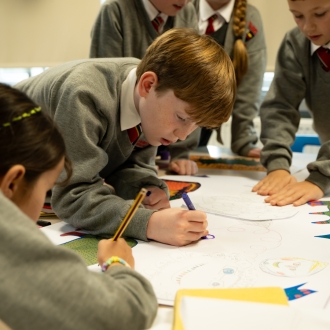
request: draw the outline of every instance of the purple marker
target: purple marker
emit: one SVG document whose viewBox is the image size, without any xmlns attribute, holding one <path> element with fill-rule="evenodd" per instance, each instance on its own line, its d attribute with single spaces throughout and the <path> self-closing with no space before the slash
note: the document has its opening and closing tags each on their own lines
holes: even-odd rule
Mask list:
<svg viewBox="0 0 330 330">
<path fill-rule="evenodd" d="M 186 205 L 189 210 L 196 210 L 196 209 L 193 204 L 189 197 L 188 197 L 187 193 L 183 193 L 182 196 L 183 199 Z M 210 236 L 211 239 L 215 238 L 214 235 L 211 235 L 209 234 L 206 236 L 202 236 L 201 239 L 209 239 L 209 237 L 208 236 Z"/>
<path fill-rule="evenodd" d="M 187 193 L 183 193 L 182 196 L 183 199 L 186 205 L 189 210 L 196 210 L 196 209 L 188 196 Z"/>
</svg>

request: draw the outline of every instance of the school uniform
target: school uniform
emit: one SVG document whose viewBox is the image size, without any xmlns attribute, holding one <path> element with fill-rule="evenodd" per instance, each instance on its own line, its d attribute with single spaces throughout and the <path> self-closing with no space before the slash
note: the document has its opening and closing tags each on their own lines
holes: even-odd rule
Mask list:
<svg viewBox="0 0 330 330">
<path fill-rule="evenodd" d="M 155 162 L 156 147 L 149 146 L 142 135 L 132 144 L 129 133 L 131 128 L 139 127 L 141 121 L 134 104 L 133 92 L 136 81 L 135 69 L 140 60 L 132 58 L 109 58 L 107 59 L 91 59 L 69 62 L 47 70 L 43 73 L 19 83 L 15 87 L 23 91 L 53 117 L 64 137 L 69 157 L 73 164 L 73 175 L 68 186 L 62 187 L 58 185 L 54 187 L 51 201 L 53 209 L 60 218 L 76 227 L 88 229 L 94 234 L 108 236 L 114 234 L 140 189 L 152 186 L 162 188 L 168 195 L 168 189 L 165 183 L 157 177 Z M 147 241 L 146 230 L 149 219 L 154 211 L 141 206 L 125 231 L 125 235 Z M 104 181 L 113 187 L 115 191 L 109 186 L 104 184 Z"/>
<path fill-rule="evenodd" d="M 142 0 L 107 0 L 102 6 L 92 29 L 91 37 L 90 58 L 101 57 L 131 57 L 142 58 L 149 45 L 156 39 L 159 34 L 152 25 L 149 13 L 146 9 Z M 192 4 L 190 2 L 180 10 L 176 16 L 167 18 L 162 30 L 164 32 L 172 28 L 188 27 L 197 29 L 197 18 Z"/>
<path fill-rule="evenodd" d="M 124 266 L 111 267 L 104 273 L 93 272 L 88 270 L 84 261 L 80 256 L 66 248 L 53 245 L 32 220 L 24 214 L 7 198 L 0 192 L 0 237 L 1 241 L 0 250 L 0 294 L 1 298 L 0 309 L 0 319 L 12 329 L 28 330 L 77 329 L 146 329 L 151 326 L 157 311 L 157 301 L 153 290 L 148 280 L 132 269 Z"/>
<path fill-rule="evenodd" d="M 261 156 L 261 162 L 266 167 L 268 172 L 280 169 L 289 170 L 292 158 L 292 153 L 290 147 L 293 144 L 300 120 L 299 105 L 304 98 L 313 119 L 313 128 L 319 136 L 322 145 L 315 161 L 307 165 L 310 174 L 306 180 L 318 186 L 324 193 L 330 186 L 330 122 L 328 118 L 330 107 L 330 73 L 323 70 L 316 52 L 311 52 L 311 43 L 296 26 L 285 35 L 278 52 L 275 69 L 275 76 L 260 110 L 262 127 L 261 140 L 264 145 Z"/>
<path fill-rule="evenodd" d="M 232 136 L 231 145 L 232 152 L 246 156 L 250 150 L 254 149 L 258 140 L 258 136 L 254 128 L 253 120 L 258 114 L 258 110 L 260 103 L 260 98 L 261 90 L 266 63 L 266 47 L 263 27 L 261 17 L 259 12 L 253 5 L 247 5 L 246 12 L 246 28 L 243 34 L 242 39 L 245 44 L 248 55 L 248 71 L 237 88 L 236 98 L 232 114 L 232 121 L 231 132 Z M 224 48 L 231 58 L 233 57 L 233 49 L 235 40 L 235 36 L 233 32 L 233 12 L 230 13 L 228 22 L 225 19 L 220 28 L 210 35 Z M 198 144 L 200 135 L 200 129 L 191 134 L 186 140 L 170 146 L 170 151 L 173 158 L 187 158 L 190 147 Z M 192 0 L 196 10 L 200 14 L 200 0 Z M 221 133 L 221 126 L 218 130 L 218 141 L 222 144 Z M 201 35 L 205 33 L 205 29 L 200 31 Z"/>
</svg>

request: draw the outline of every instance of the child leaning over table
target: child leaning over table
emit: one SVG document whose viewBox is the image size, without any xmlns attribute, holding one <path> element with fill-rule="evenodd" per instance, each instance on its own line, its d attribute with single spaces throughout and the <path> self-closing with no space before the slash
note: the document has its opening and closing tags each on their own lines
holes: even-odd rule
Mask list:
<svg viewBox="0 0 330 330">
<path fill-rule="evenodd" d="M 64 166 L 69 179 L 71 172 L 71 165 L 66 156 L 64 140 L 53 122 L 45 112 L 21 92 L 4 84 L 0 84 L 0 151 L 2 159 L 0 163 L 0 284 L 0 319 L 13 329 L 27 330 L 62 329 L 144 329 L 150 327 L 157 310 L 157 302 L 152 288 L 149 282 L 134 270 L 134 261 L 131 249 L 123 238 L 117 241 L 101 240 L 98 249 L 98 264 L 110 264 L 104 274 L 89 271 L 81 258 L 70 250 L 53 245 L 35 224 L 39 216 L 47 191 L 52 188 Z"/>
<path fill-rule="evenodd" d="M 231 60 L 222 48 L 211 37 L 198 35 L 196 31 L 182 28 L 170 30 L 159 36 L 148 49 L 142 61 L 132 58 L 112 58 L 81 60 L 68 63 L 50 69 L 16 85 L 50 113 L 62 131 L 74 169 L 72 178 L 66 187 L 54 186 L 51 203 L 54 210 L 60 218 L 76 227 L 86 229 L 95 234 L 108 237 L 114 234 L 140 189 L 146 187 L 152 194 L 146 197 L 125 231 L 125 235 L 143 240 L 153 240 L 177 246 L 185 245 L 198 240 L 208 233 L 205 212 L 170 208 L 168 190 L 164 181 L 157 177 L 155 162 L 156 147 L 185 139 L 197 126 L 218 127 L 230 117 L 235 95 L 235 75 Z M 115 189 L 103 184 L 104 180 Z"/>
<path fill-rule="evenodd" d="M 284 205 L 292 203 L 297 206 L 312 200 L 321 198 L 330 186 L 330 55 L 329 51 L 330 43 L 330 0 L 288 0 L 289 8 L 292 13 L 297 26 L 286 34 L 278 52 L 274 79 L 260 110 L 262 128 L 261 139 L 264 145 L 261 155 L 261 162 L 267 169 L 268 175 L 252 189 L 260 195 L 270 195 L 264 200 L 274 205 Z M 294 142 L 300 119 L 298 108 L 304 98 L 313 118 L 313 126 L 319 137 L 322 145 L 315 161 L 307 165 L 309 175 L 304 182 L 297 182 L 290 172 L 292 153 L 290 147 Z"/>
</svg>

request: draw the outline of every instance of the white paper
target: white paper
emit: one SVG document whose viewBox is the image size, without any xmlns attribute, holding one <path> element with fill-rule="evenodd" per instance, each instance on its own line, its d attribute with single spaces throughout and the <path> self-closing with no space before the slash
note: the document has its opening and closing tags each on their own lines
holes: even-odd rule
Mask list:
<svg viewBox="0 0 330 330">
<path fill-rule="evenodd" d="M 324 310 L 306 309 L 263 303 L 245 302 L 230 300 L 187 297 L 183 297 L 180 304 L 181 319 L 185 330 L 215 329 L 238 330 L 236 329 L 253 330 L 298 330 L 309 330 L 313 329 L 324 330 L 330 329 L 330 313 Z"/>
</svg>

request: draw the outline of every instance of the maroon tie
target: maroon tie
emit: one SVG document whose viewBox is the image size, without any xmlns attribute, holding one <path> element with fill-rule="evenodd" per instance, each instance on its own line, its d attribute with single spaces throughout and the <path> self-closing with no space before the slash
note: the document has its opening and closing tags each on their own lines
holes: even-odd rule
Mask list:
<svg viewBox="0 0 330 330">
<path fill-rule="evenodd" d="M 159 16 L 158 16 L 153 20 L 151 22 L 153 26 L 157 32 L 159 35 L 160 33 L 160 25 L 164 22 L 162 18 Z"/>
<path fill-rule="evenodd" d="M 322 68 L 327 72 L 329 72 L 330 70 L 330 49 L 324 48 L 325 47 L 321 47 L 316 50 L 317 54 L 321 62 Z"/>
<path fill-rule="evenodd" d="M 210 34 L 214 33 L 215 31 L 213 25 L 214 20 L 217 18 L 217 14 L 216 14 L 212 15 L 212 16 L 208 18 L 208 24 L 205 34 L 209 35 Z"/>
<path fill-rule="evenodd" d="M 131 145 L 135 145 L 139 138 L 142 132 L 141 126 L 140 124 L 127 130 L 130 141 L 133 144 Z"/>
</svg>

